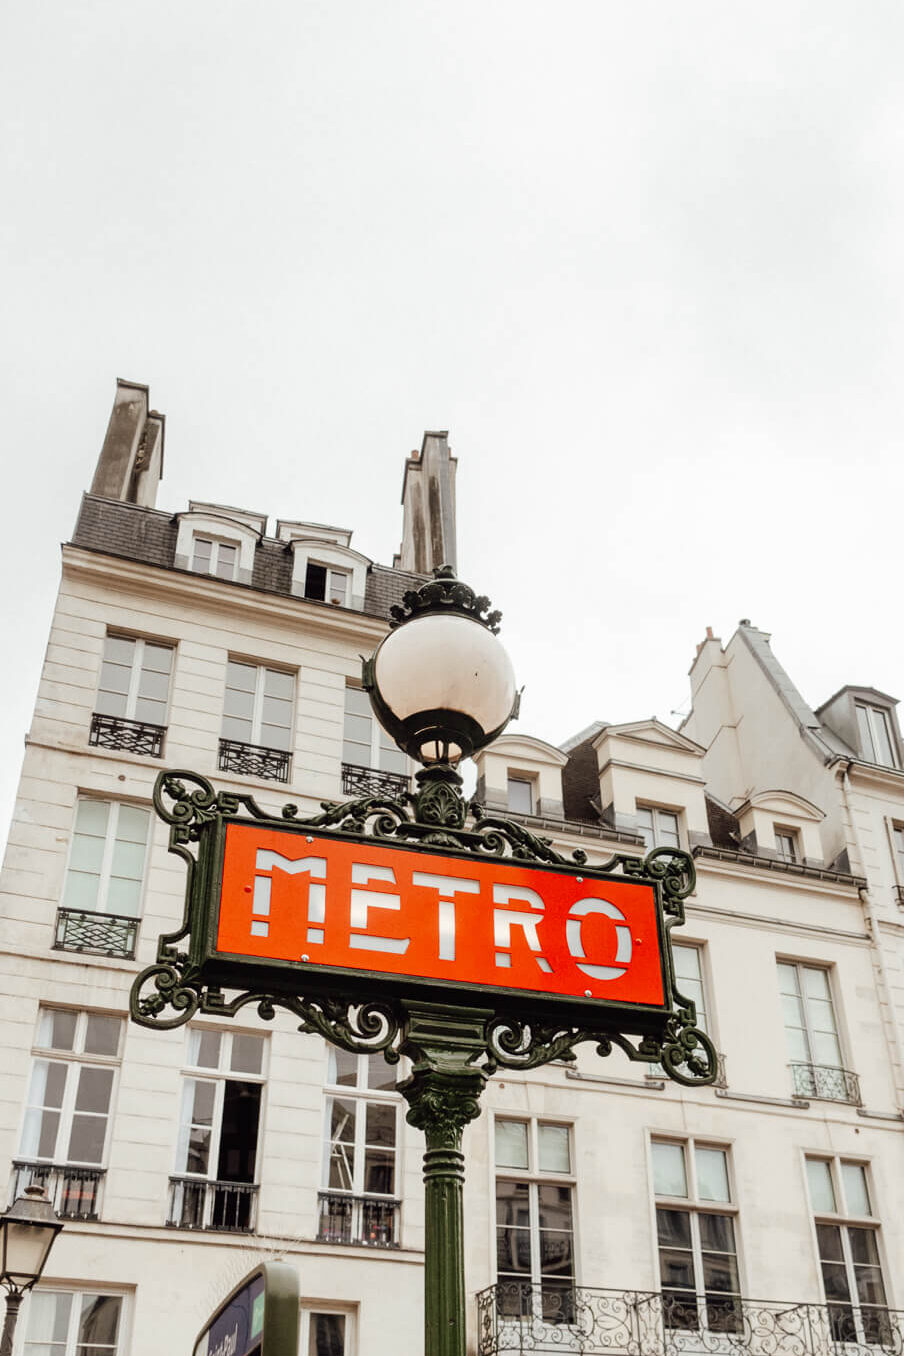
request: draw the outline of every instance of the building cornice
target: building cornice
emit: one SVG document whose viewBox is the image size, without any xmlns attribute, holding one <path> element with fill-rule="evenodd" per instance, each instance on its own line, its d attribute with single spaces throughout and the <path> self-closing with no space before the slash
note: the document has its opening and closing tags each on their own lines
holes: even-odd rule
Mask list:
<svg viewBox="0 0 904 1356">
<path fill-rule="evenodd" d="M 681 781 L 705 787 L 706 783 L 704 778 L 680 771 L 673 771 L 630 762 L 615 758 L 611 758 L 599 767 L 600 776 L 610 767 L 634 771 L 666 778 L 673 781 Z"/>
<path fill-rule="evenodd" d="M 296 618 L 308 634 L 315 632 L 333 637 L 344 636 L 357 643 L 377 643 L 388 629 L 388 622 L 372 615 L 286 594 L 265 593 L 251 586 L 175 568 L 151 565 L 69 544 L 62 547 L 63 573 L 130 588 L 139 593 L 176 599 L 210 611 L 251 614 L 283 621 Z"/>
<path fill-rule="evenodd" d="M 827 765 L 837 773 L 847 772 L 852 781 L 856 779 L 863 782 L 893 790 L 899 794 L 904 794 L 904 770 L 880 765 L 849 758 L 840 755 L 836 755 L 827 760 Z"/>
<path fill-rule="evenodd" d="M 796 862 L 787 862 L 781 859 L 762 856 L 744 852 L 739 849 L 729 849 L 698 844 L 692 850 L 692 855 L 709 863 L 731 864 L 735 869 L 726 873 L 757 878 L 760 872 L 767 871 L 783 875 L 788 885 L 803 885 L 810 890 L 818 882 L 827 882 L 858 890 L 867 888 L 868 883 L 865 877 Z"/>
</svg>

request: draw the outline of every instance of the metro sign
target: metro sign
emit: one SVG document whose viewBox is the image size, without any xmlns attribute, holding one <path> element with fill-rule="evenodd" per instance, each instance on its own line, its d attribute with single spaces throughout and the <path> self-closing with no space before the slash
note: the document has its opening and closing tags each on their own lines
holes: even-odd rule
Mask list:
<svg viewBox="0 0 904 1356">
<path fill-rule="evenodd" d="M 609 875 L 588 868 L 521 864 L 515 859 L 450 852 L 310 830 L 222 817 L 212 856 L 206 925 L 193 931 L 193 958 L 211 982 L 246 984 L 253 970 L 270 985 L 293 990 L 346 991 L 366 976 L 371 995 L 437 996 L 437 990 L 454 989 L 466 1003 L 489 993 L 500 1010 L 530 1000 L 532 1011 L 580 1007 L 585 1020 L 588 1007 L 618 1006 L 621 1027 L 650 1030 L 649 1017 L 672 1009 L 667 947 L 658 882 L 649 879 Z"/>
</svg>

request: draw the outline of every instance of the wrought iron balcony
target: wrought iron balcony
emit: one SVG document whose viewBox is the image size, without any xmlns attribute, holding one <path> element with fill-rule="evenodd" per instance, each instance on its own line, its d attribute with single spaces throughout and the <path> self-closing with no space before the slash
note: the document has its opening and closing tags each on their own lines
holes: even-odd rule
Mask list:
<svg viewBox="0 0 904 1356">
<path fill-rule="evenodd" d="M 57 915 L 53 949 L 79 952 L 124 958 L 134 958 L 138 924 L 138 920 L 132 917 L 77 910 L 59 907 Z"/>
<path fill-rule="evenodd" d="M 319 1205 L 318 1239 L 324 1242 L 383 1247 L 399 1246 L 399 1220 L 400 1202 L 392 1199 L 349 1195 L 345 1193 L 321 1192 L 318 1197 Z"/>
<path fill-rule="evenodd" d="M 790 1065 L 794 1096 L 849 1103 L 855 1105 L 861 1105 L 858 1076 L 853 1072 L 840 1068 L 796 1062 Z"/>
<path fill-rule="evenodd" d="M 219 770 L 286 783 L 289 779 L 289 772 L 291 755 L 288 751 L 253 745 L 240 741 L 220 739 L 219 744 L 218 766 Z"/>
<path fill-rule="evenodd" d="M 783 1356 L 840 1356 L 875 1356 L 880 1350 L 898 1356 L 904 1347 L 904 1313 L 876 1305 L 762 1302 L 729 1295 L 685 1298 L 675 1293 L 620 1291 L 574 1286 L 553 1277 L 540 1284 L 503 1281 L 478 1293 L 478 1356 L 498 1356 L 502 1353 L 580 1352 L 584 1356 Z"/>
<path fill-rule="evenodd" d="M 212 1230 L 249 1233 L 255 1228 L 258 1186 L 250 1183 L 222 1182 L 180 1176 L 170 1178 L 170 1194 L 167 1224 L 172 1227 L 196 1230 Z"/>
<path fill-rule="evenodd" d="M 351 764 L 342 763 L 342 793 L 353 796 L 398 797 L 407 792 L 410 786 L 409 778 L 405 775 Z"/>
<path fill-rule="evenodd" d="M 43 1187 L 55 1210 L 62 1218 L 88 1220 L 98 1220 L 101 1189 L 105 1173 L 104 1168 L 39 1163 L 23 1160 L 14 1160 L 12 1164 L 10 1203 L 23 1193 L 26 1187 L 33 1184 Z"/>
<path fill-rule="evenodd" d="M 166 727 L 144 722 L 94 713 L 91 718 L 89 745 L 153 757 L 161 757 Z"/>
</svg>

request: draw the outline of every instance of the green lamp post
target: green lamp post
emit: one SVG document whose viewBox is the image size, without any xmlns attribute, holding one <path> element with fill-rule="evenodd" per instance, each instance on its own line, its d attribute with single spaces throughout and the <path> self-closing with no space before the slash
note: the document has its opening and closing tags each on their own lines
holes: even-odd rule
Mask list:
<svg viewBox="0 0 904 1356">
<path fill-rule="evenodd" d="M 63 1227 L 42 1187 L 31 1185 L 0 1217 L 0 1283 L 6 1291 L 6 1312 L 0 1348 L 0 1356 L 12 1356 L 15 1328 L 23 1295 L 35 1285 L 40 1278 L 55 1239 Z"/>
</svg>

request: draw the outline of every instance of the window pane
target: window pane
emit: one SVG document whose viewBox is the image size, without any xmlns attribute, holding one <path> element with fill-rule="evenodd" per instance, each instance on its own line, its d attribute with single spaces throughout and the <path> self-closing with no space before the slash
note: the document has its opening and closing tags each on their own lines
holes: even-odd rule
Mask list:
<svg viewBox="0 0 904 1356">
<path fill-rule="evenodd" d="M 67 1157 L 69 1161 L 96 1164 L 102 1161 L 107 1120 L 105 1116 L 75 1114 L 73 1118 Z"/>
<path fill-rule="evenodd" d="M 346 600 L 347 586 L 347 576 L 343 573 L 331 570 L 329 574 L 329 601 L 333 603 L 344 605 Z"/>
<path fill-rule="evenodd" d="M 89 1066 L 82 1066 L 79 1074 L 75 1106 L 76 1110 L 106 1114 L 109 1107 L 113 1076 L 113 1070 L 109 1068 L 97 1068 Z"/>
<path fill-rule="evenodd" d="M 327 568 L 308 561 L 306 568 L 305 587 L 305 597 L 318 600 L 325 600 Z"/>
<path fill-rule="evenodd" d="M 684 1151 L 683 1145 L 654 1141 L 652 1145 L 654 1191 L 656 1195 L 683 1197 L 688 1196 Z"/>
<path fill-rule="evenodd" d="M 841 1168 L 841 1173 L 847 1210 L 847 1214 L 855 1216 L 867 1216 L 871 1214 L 870 1202 L 867 1186 L 865 1168 L 861 1165 L 842 1161 Z"/>
<path fill-rule="evenodd" d="M 291 730 L 281 725 L 261 724 L 259 739 L 260 746 L 265 748 L 286 751 L 290 749 L 291 743 Z"/>
<path fill-rule="evenodd" d="M 654 836 L 652 811 L 644 807 L 637 807 L 636 814 L 636 823 L 638 831 L 644 839 L 645 846 L 650 850 L 654 845 Z"/>
<path fill-rule="evenodd" d="M 674 813 L 663 810 L 657 810 L 656 841 L 659 846 L 679 847 L 678 818 Z"/>
<path fill-rule="evenodd" d="M 876 761 L 885 766 L 895 766 L 896 762 L 893 753 L 887 713 L 876 708 L 870 709 L 870 715 L 876 753 Z"/>
<path fill-rule="evenodd" d="M 333 1084 L 355 1086 L 357 1081 L 358 1055 L 336 1047 L 330 1047 L 328 1054 L 328 1081 Z"/>
<path fill-rule="evenodd" d="M 505 1167 L 528 1168 L 528 1141 L 527 1137 L 528 1127 L 526 1122 L 495 1119 L 495 1159 L 497 1166 Z"/>
<path fill-rule="evenodd" d="M 681 1211 L 656 1208 L 658 1241 L 660 1245 L 672 1248 L 691 1248 L 691 1235 L 690 1214 L 686 1211 Z"/>
<path fill-rule="evenodd" d="M 527 1228 L 530 1223 L 529 1196 L 529 1187 L 527 1183 L 510 1181 L 501 1179 L 496 1182 L 497 1224 Z"/>
<path fill-rule="evenodd" d="M 82 1298 L 82 1309 L 80 1318 L 78 1339 L 80 1344 L 114 1346 L 117 1340 L 121 1303 L 118 1297 L 85 1294 Z"/>
<path fill-rule="evenodd" d="M 388 1063 L 381 1053 L 365 1056 L 365 1086 L 373 1090 L 395 1090 L 397 1083 L 397 1067 Z"/>
<path fill-rule="evenodd" d="M 366 1148 L 365 1153 L 364 1180 L 363 1188 L 365 1192 L 389 1195 L 394 1194 L 394 1177 L 395 1155 L 393 1151 L 380 1149 Z"/>
<path fill-rule="evenodd" d="M 118 1054 L 120 1037 L 122 1026 L 122 1018 L 96 1014 L 88 1014 L 84 1047 L 86 1053 L 95 1055 L 114 1056 Z"/>
<path fill-rule="evenodd" d="M 193 568 L 197 570 L 209 570 L 213 544 L 211 540 L 202 538 L 195 538 L 194 543 L 193 563 Z"/>
<path fill-rule="evenodd" d="M 105 841 L 104 837 L 77 831 L 73 839 L 69 866 L 71 871 L 88 872 L 97 876 L 100 872 L 103 860 Z"/>
<path fill-rule="evenodd" d="M 31 1293 L 28 1309 L 27 1343 L 64 1343 L 67 1338 L 73 1294 L 65 1292 L 49 1292 L 41 1290 L 36 1290 Z"/>
<path fill-rule="evenodd" d="M 538 1211 L 539 1227 L 543 1230 L 549 1229 L 570 1231 L 572 1227 L 572 1215 L 571 1188 L 543 1184 L 538 1187 Z"/>
<path fill-rule="evenodd" d="M 739 1293 L 739 1280 L 736 1260 L 733 1255 L 715 1255 L 704 1252 L 702 1256 L 703 1287 L 706 1292 L 727 1293 Z"/>
<path fill-rule="evenodd" d="M 543 1276 L 556 1275 L 573 1275 L 573 1240 L 570 1232 L 549 1231 L 541 1229 L 539 1237 L 540 1269 Z"/>
<path fill-rule="evenodd" d="M 345 1333 L 346 1316 L 337 1314 L 316 1314 L 311 1314 L 308 1347 L 308 1356 L 346 1356 Z"/>
<path fill-rule="evenodd" d="M 879 1257 L 875 1231 L 871 1229 L 858 1228 L 851 1226 L 848 1230 L 852 1258 L 855 1264 L 879 1266 Z"/>
<path fill-rule="evenodd" d="M 197 1067 L 215 1069 L 219 1067 L 220 1060 L 222 1036 L 220 1032 L 197 1029 L 190 1029 L 188 1043 L 188 1063 Z"/>
<path fill-rule="evenodd" d="M 242 719 L 232 716 L 224 715 L 222 725 L 222 738 L 250 744 L 252 740 L 253 727 L 251 719 Z"/>
<path fill-rule="evenodd" d="M 360 688 L 347 686 L 345 690 L 345 710 L 347 714 L 370 717 L 371 713 L 370 699 L 366 691 Z"/>
<path fill-rule="evenodd" d="M 224 715 L 250 721 L 253 713 L 254 699 L 254 692 L 230 686 L 226 687 L 224 698 Z"/>
<path fill-rule="evenodd" d="M 730 1200 L 726 1153 L 723 1150 L 697 1147 L 696 1152 L 697 1186 L 699 1199 L 713 1201 L 726 1201 Z"/>
<path fill-rule="evenodd" d="M 344 729 L 345 740 L 365 746 L 370 750 L 371 746 L 372 723 L 370 719 L 363 716 L 347 714 L 345 718 Z"/>
<path fill-rule="evenodd" d="M 328 1186 L 350 1191 L 353 1187 L 353 1172 L 356 1106 L 353 1101 L 334 1098 L 329 1101 L 330 1130 L 331 1142 Z"/>
<path fill-rule="evenodd" d="M 169 674 L 153 671 L 143 670 L 139 684 L 138 693 L 139 697 L 154 702 L 165 703 L 168 695 L 169 685 Z"/>
<path fill-rule="evenodd" d="M 705 1250 L 713 1252 L 735 1253 L 734 1229 L 732 1217 L 725 1215 L 718 1215 L 701 1212 L 698 1216 L 701 1246 Z"/>
<path fill-rule="evenodd" d="M 397 1115 L 395 1106 L 382 1103 L 367 1103 L 366 1108 L 365 1138 L 368 1145 L 375 1145 L 394 1146 L 396 1141 L 396 1125 Z"/>
<path fill-rule="evenodd" d="M 165 724 L 166 710 L 165 702 L 139 697 L 136 702 L 134 714 L 134 720 L 163 726 Z"/>
<path fill-rule="evenodd" d="M 561 1172 L 570 1173 L 569 1130 L 567 1126 L 541 1124 L 538 1128 L 538 1143 L 539 1167 L 541 1171 Z"/>
<path fill-rule="evenodd" d="M 285 700 L 290 702 L 294 701 L 294 675 L 283 671 L 267 669 L 265 675 L 264 691 L 267 697 Z"/>
<path fill-rule="evenodd" d="M 532 814 L 534 809 L 533 802 L 533 790 L 532 783 L 525 779 L 508 777 L 508 809 L 516 813 Z"/>
<path fill-rule="evenodd" d="M 866 708 L 858 704 L 855 706 L 860 739 L 861 753 L 865 760 L 872 762 L 876 761 L 876 756 Z"/>
<path fill-rule="evenodd" d="M 235 571 L 237 560 L 237 548 L 223 543 L 219 543 L 216 571 L 217 576 L 224 579 L 234 579 Z"/>
<path fill-rule="evenodd" d="M 74 1046 L 77 1013 L 71 1010 L 43 1008 L 41 1009 L 37 1044 L 45 1048 L 63 1050 L 72 1050 Z"/>
<path fill-rule="evenodd" d="M 227 663 L 227 687 L 253 693 L 255 689 L 257 666 L 241 663 L 230 659 Z"/>
<path fill-rule="evenodd" d="M 264 1038 L 252 1035 L 234 1034 L 232 1040 L 231 1067 L 232 1071 L 241 1073 L 260 1074 L 262 1070 L 263 1058 Z"/>
<path fill-rule="evenodd" d="M 836 1225 L 817 1224 L 816 1229 L 820 1260 L 843 1262 L 843 1254 L 840 1227 Z"/>
<path fill-rule="evenodd" d="M 815 1213 L 835 1213 L 837 1209 L 830 1165 L 828 1161 L 808 1158 L 806 1161 L 807 1177 L 812 1207 Z"/>
<path fill-rule="evenodd" d="M 172 666 L 173 651 L 171 647 L 158 645 L 151 642 L 145 642 L 143 655 L 142 666 L 143 671 L 164 674 L 169 674 Z"/>
</svg>

